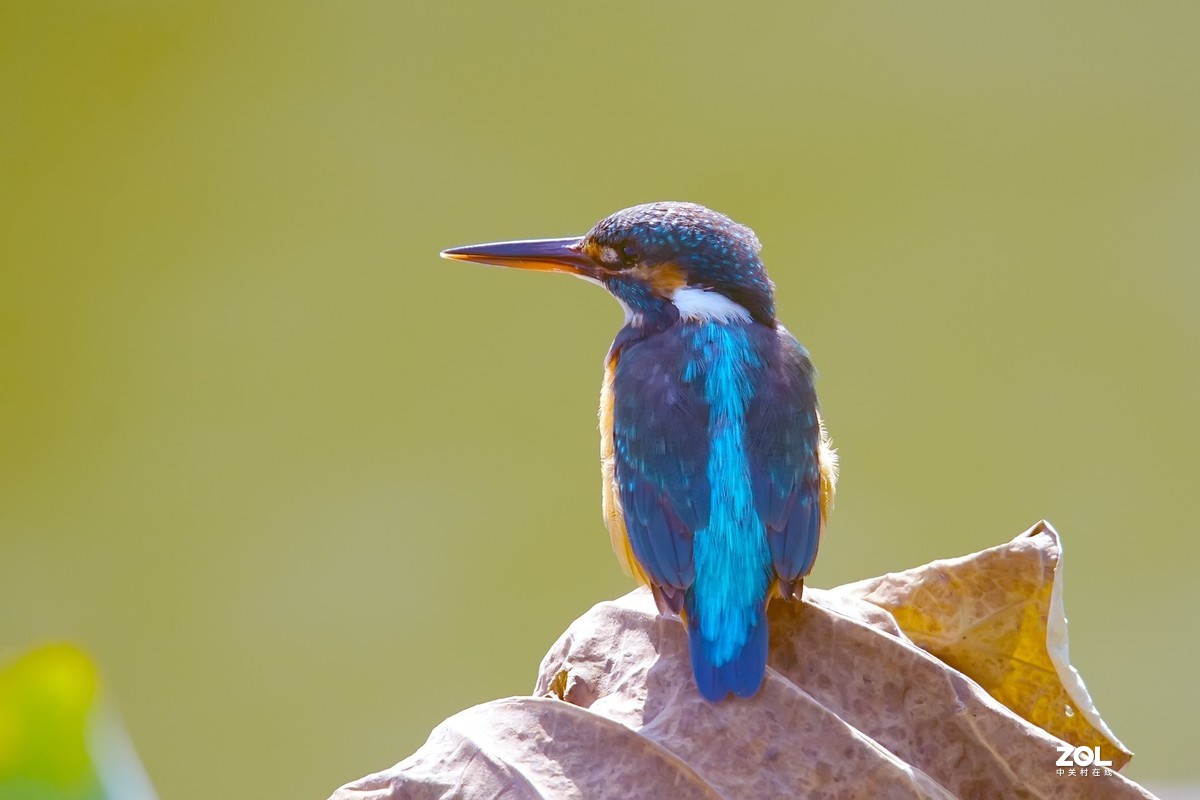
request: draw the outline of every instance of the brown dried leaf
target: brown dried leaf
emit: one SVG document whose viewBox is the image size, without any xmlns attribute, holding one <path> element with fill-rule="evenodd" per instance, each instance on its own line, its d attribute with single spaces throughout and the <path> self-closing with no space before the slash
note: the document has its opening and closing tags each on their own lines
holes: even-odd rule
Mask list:
<svg viewBox="0 0 1200 800">
<path fill-rule="evenodd" d="M 1043 521 L 1006 544 L 963 557 L 936 561 L 917 568 L 836 588 L 836 593 L 865 600 L 890 611 L 903 632 L 916 644 L 972 678 L 1000 702 L 1031 723 L 1076 746 L 1100 747 L 1100 754 L 1120 769 L 1133 757 L 1102 720 L 1078 672 L 1070 665 L 1063 599 L 1061 540 L 1049 523 Z"/>
<path fill-rule="evenodd" d="M 1149 794 L 1116 772 L 1093 776 L 1057 775 L 1058 739 L 1009 710 L 967 675 L 913 644 L 885 609 L 907 579 L 890 576 L 834 591 L 806 590 L 803 604 L 773 603 L 769 612 L 772 648 L 764 688 L 755 698 L 707 704 L 695 690 L 682 626 L 658 615 L 649 592 L 640 589 L 618 600 L 599 604 L 570 626 L 544 659 L 534 697 L 502 699 L 461 712 L 439 726 L 420 750 L 394 767 L 344 786 L 334 800 L 409 798 L 762 798 L 766 797 L 977 798 L 1150 798 Z M 1038 530 L 996 550 L 1051 552 Z M 921 620 L 945 619 L 944 597 L 916 615 Z M 1001 584 L 1041 592 L 1041 582 L 1006 578 Z M 1022 558 L 1011 574 L 1022 575 L 1039 560 Z M 974 615 L 976 597 L 970 593 L 964 606 Z M 994 593 L 985 583 L 963 582 Z"/>
</svg>

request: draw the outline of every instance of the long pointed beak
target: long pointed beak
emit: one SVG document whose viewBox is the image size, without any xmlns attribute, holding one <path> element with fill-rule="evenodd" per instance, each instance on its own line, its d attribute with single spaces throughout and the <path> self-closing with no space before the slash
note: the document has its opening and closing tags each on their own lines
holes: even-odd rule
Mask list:
<svg viewBox="0 0 1200 800">
<path fill-rule="evenodd" d="M 512 241 L 472 245 L 444 250 L 440 254 L 443 258 L 530 270 L 566 272 L 572 274 L 590 276 L 596 271 L 597 266 L 582 250 L 582 237 Z"/>
</svg>

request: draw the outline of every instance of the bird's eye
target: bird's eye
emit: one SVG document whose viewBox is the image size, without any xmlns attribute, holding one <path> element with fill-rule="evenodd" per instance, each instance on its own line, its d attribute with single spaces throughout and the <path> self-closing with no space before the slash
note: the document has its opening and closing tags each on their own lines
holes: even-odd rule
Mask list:
<svg viewBox="0 0 1200 800">
<path fill-rule="evenodd" d="M 600 246 L 598 254 L 598 260 L 611 269 L 618 270 L 629 268 L 635 266 L 637 262 L 637 254 L 629 243 L 614 243 L 616 244 Z"/>
</svg>

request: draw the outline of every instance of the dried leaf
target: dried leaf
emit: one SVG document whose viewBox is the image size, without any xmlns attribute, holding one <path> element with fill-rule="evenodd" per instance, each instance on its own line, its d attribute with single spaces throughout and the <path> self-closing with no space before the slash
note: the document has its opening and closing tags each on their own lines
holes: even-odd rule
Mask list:
<svg viewBox="0 0 1200 800">
<path fill-rule="evenodd" d="M 334 800 L 406 798 L 760 798 L 764 797 L 981 798 L 1147 798 L 1152 796 L 1114 771 L 1109 774 L 1058 774 L 1059 739 L 1004 706 L 969 676 L 913 644 L 886 607 L 907 578 L 892 576 L 832 591 L 806 590 L 803 604 L 776 602 L 770 607 L 771 650 L 764 688 L 755 698 L 710 704 L 694 688 L 684 631 L 678 623 L 659 616 L 648 591 L 638 590 L 618 600 L 599 604 L 570 626 L 544 659 L 534 697 L 505 699 L 468 709 L 442 723 L 418 752 L 393 767 L 344 786 Z M 1057 554 L 1057 538 L 1038 530 L 997 549 Z M 948 607 L 942 601 L 916 614 L 923 621 L 945 619 Z M 1000 583 L 1040 593 L 1042 584 L 1028 577 L 1023 584 L 1010 576 Z M 958 603 L 974 615 L 977 598 L 972 594 Z M 1041 561 L 1032 558 L 1011 572 L 1020 575 Z M 1052 649 L 1065 659 L 1065 632 Z M 986 582 L 960 584 L 996 593 Z M 1035 626 L 1021 628 L 1024 641 Z"/>
<path fill-rule="evenodd" d="M 1049 523 L 1042 521 L 1010 542 L 968 556 L 936 561 L 921 567 L 839 587 L 835 591 L 845 596 L 860 598 L 890 611 L 905 634 L 916 644 L 972 678 L 1000 702 L 1030 722 L 1076 746 L 1099 747 L 1101 755 L 1120 769 L 1133 755 L 1103 722 L 1078 672 L 1070 665 L 1063 600 L 1061 540 Z"/>
</svg>

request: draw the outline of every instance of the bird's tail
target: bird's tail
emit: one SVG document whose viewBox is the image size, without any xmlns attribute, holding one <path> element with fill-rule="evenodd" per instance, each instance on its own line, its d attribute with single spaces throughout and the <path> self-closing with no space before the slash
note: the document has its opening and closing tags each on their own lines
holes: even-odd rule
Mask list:
<svg viewBox="0 0 1200 800">
<path fill-rule="evenodd" d="M 747 631 L 745 641 L 733 655 L 716 664 L 717 644 L 703 637 L 692 590 L 685 597 L 690 653 L 694 676 L 700 693 L 710 702 L 720 702 L 731 692 L 740 697 L 751 697 L 760 689 L 765 673 L 768 650 L 768 626 L 765 601 L 760 607 L 756 616 L 751 615 L 752 622 Z"/>
</svg>

